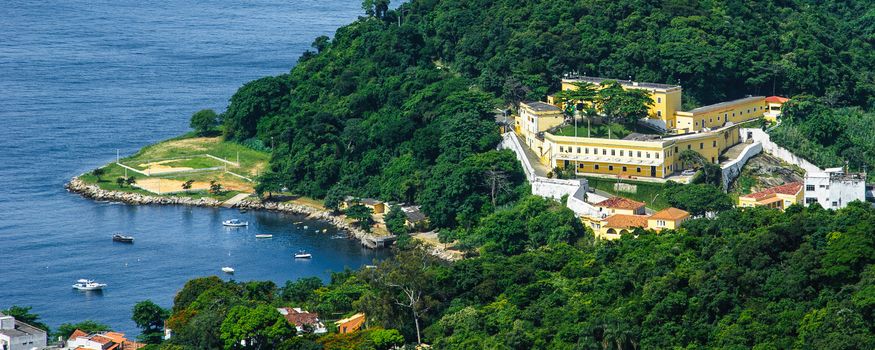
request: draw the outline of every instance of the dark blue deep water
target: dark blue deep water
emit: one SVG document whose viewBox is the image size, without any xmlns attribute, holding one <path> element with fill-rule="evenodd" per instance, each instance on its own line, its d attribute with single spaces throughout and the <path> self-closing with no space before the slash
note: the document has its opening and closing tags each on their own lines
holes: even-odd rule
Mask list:
<svg viewBox="0 0 875 350">
<path fill-rule="evenodd" d="M 14 304 L 30 306 L 53 328 L 62 323 L 94 319 L 131 334 L 138 333 L 129 315 L 135 302 L 149 298 L 163 306 L 171 306 L 173 296 L 189 278 L 218 274 L 222 266 L 234 266 L 237 280 L 272 280 L 278 283 L 304 276 L 329 277 L 329 272 L 367 264 L 381 256 L 335 234 L 314 232 L 329 226 L 309 221 L 307 231 L 292 224 L 302 219 L 274 213 L 243 213 L 252 225 L 246 230 L 223 229 L 221 219 L 239 215 L 236 210 L 182 207 L 134 206 L 94 202 L 66 192 L 62 186 L 69 178 L 114 159 L 116 148 L 129 155 L 140 147 L 188 131 L 188 116 L 202 108 L 224 109 L 230 96 L 240 85 L 255 78 L 287 72 L 317 35 L 331 35 L 336 28 L 355 19 L 360 13 L 360 0 L 208 1 L 55 0 L 38 1 L 0 0 L 0 219 L 0 310 Z M 94 278 L 110 285 L 101 295 L 74 292 L 70 286 L 78 278 Z M 117 230 L 136 235 L 135 245 L 111 243 L 110 235 Z M 294 261 L 291 254 L 301 247 L 315 254 L 311 262 Z M 273 240 L 255 240 L 255 233 L 274 233 Z"/>
</svg>

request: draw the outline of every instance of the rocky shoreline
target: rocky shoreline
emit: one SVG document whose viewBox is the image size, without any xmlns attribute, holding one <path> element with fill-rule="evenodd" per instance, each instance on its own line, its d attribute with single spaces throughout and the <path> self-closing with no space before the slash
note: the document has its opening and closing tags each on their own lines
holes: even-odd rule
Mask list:
<svg viewBox="0 0 875 350">
<path fill-rule="evenodd" d="M 76 193 L 93 200 L 118 202 L 134 205 L 183 205 L 205 207 L 220 207 L 224 203 L 215 199 L 205 198 L 195 199 L 187 197 L 167 196 L 154 196 L 118 191 L 111 191 L 102 189 L 95 185 L 88 184 L 74 176 L 64 187 L 70 192 Z M 349 224 L 343 218 L 333 214 L 328 211 L 308 206 L 289 203 L 263 202 L 256 200 L 243 200 L 230 207 L 251 210 L 268 210 L 303 215 L 307 215 L 308 219 L 324 221 L 339 229 L 347 232 L 350 237 L 356 239 L 366 246 L 376 248 L 381 246 L 374 246 L 372 242 L 382 242 L 385 238 L 376 236 Z"/>
</svg>

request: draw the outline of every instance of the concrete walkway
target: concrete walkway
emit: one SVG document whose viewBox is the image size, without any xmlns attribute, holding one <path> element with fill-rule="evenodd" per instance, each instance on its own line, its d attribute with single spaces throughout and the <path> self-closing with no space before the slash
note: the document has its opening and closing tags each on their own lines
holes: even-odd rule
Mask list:
<svg viewBox="0 0 875 350">
<path fill-rule="evenodd" d="M 551 171 L 548 167 L 542 164 L 538 156 L 534 151 L 527 147 L 520 136 L 513 132 L 513 136 L 516 137 L 522 147 L 523 151 L 525 155 L 535 172 L 537 176 L 546 177 L 547 173 Z"/>
<path fill-rule="evenodd" d="M 227 208 L 231 208 L 232 207 L 241 201 L 251 196 L 251 194 L 249 193 L 240 193 L 222 203 L 222 206 Z"/>
</svg>

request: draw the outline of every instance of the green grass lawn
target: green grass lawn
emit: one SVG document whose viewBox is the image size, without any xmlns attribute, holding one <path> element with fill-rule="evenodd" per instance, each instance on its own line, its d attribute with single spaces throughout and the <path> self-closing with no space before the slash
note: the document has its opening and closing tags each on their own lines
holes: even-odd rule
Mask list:
<svg viewBox="0 0 875 350">
<path fill-rule="evenodd" d="M 612 179 L 593 177 L 586 177 L 590 187 L 610 193 L 610 194 L 627 198 L 646 203 L 647 207 L 656 210 L 661 210 L 670 206 L 665 197 L 661 194 L 664 188 L 664 184 L 658 183 L 645 182 L 626 180 L 622 180 L 619 182 L 636 185 L 637 189 L 636 193 L 623 192 L 619 192 L 614 189 L 614 184 L 618 183 L 616 179 Z"/>
<path fill-rule="evenodd" d="M 196 199 L 205 198 L 210 198 L 222 201 L 229 199 L 239 193 L 239 191 L 226 191 L 220 195 L 214 195 L 206 191 L 202 191 L 170 194 L 158 194 L 134 187 L 126 185 L 120 186 L 116 181 L 117 178 L 126 176 L 123 168 L 113 163 L 104 167 L 106 173 L 100 177 L 100 180 L 90 172 L 80 175 L 79 179 L 86 183 L 98 185 L 102 189 L 112 191 L 118 191 L 151 196 L 162 196 L 166 197 L 177 196 L 182 196 Z M 127 175 L 132 176 L 139 177 L 141 175 L 128 171 Z"/>
<path fill-rule="evenodd" d="M 611 139 L 620 139 L 634 132 L 644 134 L 659 134 L 654 130 L 637 125 L 632 126 L 615 123 L 610 123 L 598 125 L 592 125 L 588 128 L 585 121 L 578 121 L 577 134 L 578 137 L 587 137 L 589 132 L 590 137 L 599 138 L 608 138 L 609 130 Z M 561 136 L 575 136 L 575 130 L 574 125 L 568 125 L 557 130 L 555 134 Z"/>
</svg>

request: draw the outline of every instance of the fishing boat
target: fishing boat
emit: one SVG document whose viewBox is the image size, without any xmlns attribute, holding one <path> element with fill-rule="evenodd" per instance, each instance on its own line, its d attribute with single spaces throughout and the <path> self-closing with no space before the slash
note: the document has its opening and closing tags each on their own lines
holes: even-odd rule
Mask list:
<svg viewBox="0 0 875 350">
<path fill-rule="evenodd" d="M 72 285 L 73 288 L 82 291 L 94 291 L 101 290 L 108 285 L 102 283 L 98 283 L 92 280 L 84 279 L 79 279 L 76 283 Z"/>
<path fill-rule="evenodd" d="M 256 234 L 255 237 L 258 238 L 271 238 L 274 236 L 271 234 Z"/>
<path fill-rule="evenodd" d="M 225 266 L 227 267 L 222 267 L 221 269 L 224 273 L 231 274 L 232 274 L 236 271 L 233 268 L 229 267 Z"/>
<path fill-rule="evenodd" d="M 294 258 L 297 259 L 311 259 L 312 257 L 312 255 L 303 250 L 300 250 L 298 253 L 294 254 Z"/>
<path fill-rule="evenodd" d="M 230 219 L 222 222 L 223 225 L 229 227 L 243 227 L 248 226 L 248 222 L 239 220 L 240 219 Z"/>
<path fill-rule="evenodd" d="M 112 240 L 116 242 L 127 243 L 133 243 L 135 237 L 123 235 L 119 233 L 112 235 Z"/>
</svg>

